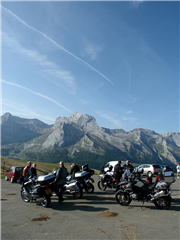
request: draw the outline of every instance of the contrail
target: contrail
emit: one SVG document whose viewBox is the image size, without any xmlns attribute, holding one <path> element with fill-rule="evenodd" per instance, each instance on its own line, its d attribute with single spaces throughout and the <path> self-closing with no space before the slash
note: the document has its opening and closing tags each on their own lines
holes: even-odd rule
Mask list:
<svg viewBox="0 0 180 240">
<path fill-rule="evenodd" d="M 35 92 L 30 89 L 25 87 L 18 84 L 17 84 L 0 79 L 2 80 L 0 81 L 6 84 L 7 84 L 23 89 L 32 93 L 33 94 L 43 98 L 52 102 L 59 106 L 65 110 L 71 113 L 73 112 L 71 111 L 59 103 L 53 99 L 47 96 L 37 92 Z"/>
<path fill-rule="evenodd" d="M 57 43 L 45 34 L 33 27 L 29 25 L 23 20 L 20 18 L 15 14 L 6 8 L 5 8 L 2 6 L 1 6 L 3 9 L 14 17 L 24 25 L 33 30 L 37 32 L 44 37 L 50 41 L 56 46 L 60 48 L 62 50 L 78 60 L 82 62 L 93 70 L 99 74 L 109 82 L 113 85 L 115 84 L 103 74 L 89 64 L 83 60 L 76 56 L 72 53 Z"/>
</svg>

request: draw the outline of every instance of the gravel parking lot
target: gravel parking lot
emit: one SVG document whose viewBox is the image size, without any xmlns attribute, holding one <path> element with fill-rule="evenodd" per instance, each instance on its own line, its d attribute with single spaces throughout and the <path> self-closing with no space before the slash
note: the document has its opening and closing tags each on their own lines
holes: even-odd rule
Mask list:
<svg viewBox="0 0 180 240">
<path fill-rule="evenodd" d="M 1 239 L 15 240 L 36 239 L 117 239 L 121 240 L 150 239 L 170 239 L 176 240 L 180 239 L 180 227 L 179 223 L 180 217 L 180 180 L 178 179 L 172 185 L 173 192 L 172 196 L 173 200 L 169 210 L 158 210 L 153 203 L 145 203 L 142 211 L 141 207 L 141 202 L 133 202 L 127 207 L 123 207 L 117 204 L 114 197 L 114 192 L 106 190 L 106 192 L 100 191 L 97 186 L 98 176 L 94 176 L 95 182 L 95 192 L 91 194 L 84 193 L 83 198 L 75 200 L 71 195 L 65 197 L 65 201 L 61 204 L 58 204 L 58 200 L 56 196 L 52 196 L 52 202 L 50 208 L 45 208 L 35 203 L 27 204 L 21 200 L 20 193 L 20 185 L 16 183 L 10 183 L 9 181 L 1 180 Z"/>
</svg>

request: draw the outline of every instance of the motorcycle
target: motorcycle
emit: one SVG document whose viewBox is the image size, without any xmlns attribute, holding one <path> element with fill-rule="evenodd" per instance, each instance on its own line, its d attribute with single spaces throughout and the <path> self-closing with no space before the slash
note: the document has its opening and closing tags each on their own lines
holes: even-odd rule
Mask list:
<svg viewBox="0 0 180 240">
<path fill-rule="evenodd" d="M 123 206 L 128 206 L 131 202 L 132 200 L 137 201 L 141 201 L 144 205 L 144 202 L 152 202 L 159 209 L 168 209 L 171 205 L 171 184 L 176 180 L 173 176 L 168 180 L 156 182 L 149 184 L 142 180 L 140 176 L 143 172 L 143 168 L 135 171 L 131 174 L 129 174 L 126 172 L 124 181 L 120 182 L 118 186 L 119 190 L 116 192 L 115 197 L 117 203 Z"/>
<path fill-rule="evenodd" d="M 111 188 L 116 188 L 116 181 L 111 173 L 110 173 L 112 169 L 112 166 L 110 166 L 108 171 L 105 172 L 104 169 L 104 167 L 102 168 L 98 177 L 100 181 L 98 181 L 98 188 L 103 191 L 105 191 L 107 187 L 113 189 Z"/>
<path fill-rule="evenodd" d="M 29 203 L 34 202 L 32 201 L 38 202 L 44 207 L 49 207 L 51 203 L 51 199 L 52 193 L 54 189 L 54 182 L 55 176 L 52 174 L 46 174 L 48 175 L 43 175 L 37 178 L 32 177 L 26 178 L 21 177 L 19 180 L 19 182 L 21 186 L 21 197 L 24 202 Z"/>
<path fill-rule="evenodd" d="M 73 180 L 71 175 L 70 175 L 66 177 L 66 183 L 63 187 L 63 191 L 62 195 L 71 194 L 72 194 L 75 199 L 77 199 L 82 198 L 83 194 L 83 192 L 80 186 L 80 183 L 76 180 L 74 178 Z M 54 168 L 52 172 L 56 178 L 56 174 L 57 172 Z M 55 196 L 57 195 L 56 191 L 53 191 L 52 195 Z"/>
<path fill-rule="evenodd" d="M 87 193 L 93 193 L 94 191 L 94 187 L 93 182 L 94 184 L 94 180 L 91 176 L 94 174 L 94 170 L 89 169 L 88 164 L 86 164 L 82 166 L 82 171 L 76 172 L 74 176 L 74 179 L 78 182 L 80 187 L 82 190 L 83 192 L 83 188 L 86 192 Z"/>
<path fill-rule="evenodd" d="M 73 180 L 71 176 L 67 176 L 66 179 L 67 180 L 65 185 L 63 186 L 64 188 L 62 195 L 63 193 L 63 195 L 68 194 L 72 194 L 75 199 L 77 199 L 82 198 L 83 194 L 83 192 L 80 186 L 80 185 L 75 179 Z"/>
</svg>

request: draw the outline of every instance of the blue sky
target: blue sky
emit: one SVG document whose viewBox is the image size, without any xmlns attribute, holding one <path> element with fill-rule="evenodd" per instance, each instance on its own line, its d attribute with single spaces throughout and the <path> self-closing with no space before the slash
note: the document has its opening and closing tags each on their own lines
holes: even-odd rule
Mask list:
<svg viewBox="0 0 180 240">
<path fill-rule="evenodd" d="M 119 1 L 111 2 L 104 1 L 98 2 L 94 1 L 64 2 L 58 1 L 52 2 L 48 1 L 40 2 L 23 2 L 1 2 L 1 115 L 8 111 L 13 115 L 25 118 L 36 118 L 52 125 L 57 117 L 70 117 L 72 113 L 76 112 L 88 114 L 95 118 L 99 126 L 114 129 L 122 129 L 130 131 L 136 128 L 143 128 L 153 130 L 161 135 L 170 132 L 179 132 L 179 2 L 162 1 L 164 2 L 129 1 L 123 2 Z"/>
</svg>

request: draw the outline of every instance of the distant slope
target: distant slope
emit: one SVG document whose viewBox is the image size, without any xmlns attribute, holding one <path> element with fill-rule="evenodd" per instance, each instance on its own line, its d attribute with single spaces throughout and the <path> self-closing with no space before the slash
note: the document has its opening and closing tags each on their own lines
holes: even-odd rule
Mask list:
<svg viewBox="0 0 180 240">
<path fill-rule="evenodd" d="M 2 156 L 6 157 L 36 161 L 40 161 L 56 163 L 62 160 L 66 162 L 71 162 L 75 161 L 81 164 L 89 163 L 92 168 L 100 169 L 106 162 L 114 160 L 125 160 L 129 159 L 132 163 L 153 163 L 175 165 L 180 161 L 180 133 L 166 133 L 165 135 L 161 135 L 151 130 L 140 128 L 127 132 L 122 129 L 112 129 L 103 128 L 97 125 L 95 118 L 86 114 L 82 114 L 75 112 L 69 118 L 61 117 L 57 118 L 54 125 L 50 126 L 38 120 L 29 120 L 13 116 L 9 113 L 4 114 L 1 118 L 2 139 L 2 147 L 1 152 Z"/>
</svg>

